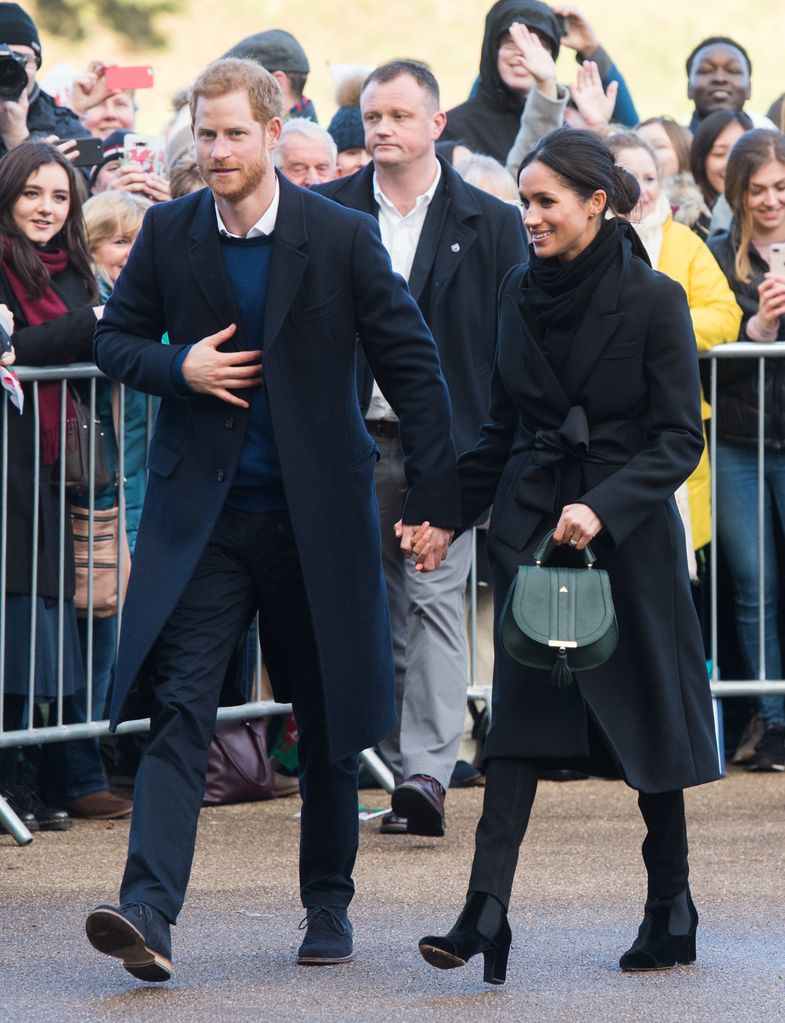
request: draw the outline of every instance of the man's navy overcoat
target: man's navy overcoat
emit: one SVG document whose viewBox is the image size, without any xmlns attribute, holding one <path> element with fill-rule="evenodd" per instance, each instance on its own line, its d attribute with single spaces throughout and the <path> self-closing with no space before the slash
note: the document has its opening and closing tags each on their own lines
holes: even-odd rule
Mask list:
<svg viewBox="0 0 785 1023">
<path fill-rule="evenodd" d="M 288 505 L 308 595 L 319 654 L 331 755 L 335 760 L 381 739 L 394 723 L 393 670 L 387 605 L 381 566 L 379 524 L 373 487 L 378 450 L 366 431 L 357 400 L 355 370 L 357 338 L 379 384 L 400 417 L 409 486 L 403 520 L 450 526 L 457 524 L 459 499 L 449 400 L 434 342 L 404 283 L 392 271 L 373 219 L 301 189 L 280 178 L 280 202 L 274 236 L 263 338 L 245 338 L 223 263 L 213 197 L 208 190 L 151 209 L 96 332 L 95 359 L 102 371 L 134 388 L 163 397 L 148 455 L 149 480 L 124 611 L 111 714 L 111 724 L 149 712 L 151 696 L 144 666 L 164 623 L 173 610 L 204 549 L 229 491 L 245 432 L 247 412 L 207 395 L 180 396 L 173 385 L 172 364 L 180 348 L 237 322 L 238 333 L 222 349 L 264 347 L 263 375 Z M 287 678 L 272 679 L 276 698 L 288 699 Z M 159 343 L 166 331 L 171 345 Z"/>
</svg>

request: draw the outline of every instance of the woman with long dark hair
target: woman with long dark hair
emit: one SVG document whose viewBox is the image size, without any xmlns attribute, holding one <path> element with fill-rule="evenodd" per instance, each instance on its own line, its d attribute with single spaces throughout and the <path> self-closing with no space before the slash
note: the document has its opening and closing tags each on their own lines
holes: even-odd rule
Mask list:
<svg viewBox="0 0 785 1023">
<path fill-rule="evenodd" d="M 31 682 L 34 702 L 56 698 L 59 661 L 62 665 L 64 720 L 75 720 L 70 702 L 84 686 L 73 601 L 75 581 L 70 516 L 60 519 L 59 462 L 63 414 L 60 381 L 24 384 L 25 402 L 22 416 L 9 409 L 7 417 L 7 464 L 0 471 L 7 473 L 7 515 L 5 601 L 6 636 L 4 672 L 4 730 L 18 729 L 34 709 L 30 704 Z M 12 150 L 0 163 L 0 300 L 12 310 L 14 321 L 12 340 L 17 363 L 29 367 L 92 361 L 92 337 L 101 308 L 87 250 L 74 171 L 63 155 L 46 142 L 26 142 Z M 0 751 L 0 787 L 30 826 L 60 830 L 69 824 L 68 814 L 43 805 L 32 790 L 19 783 L 17 750 Z M 70 800 L 100 791 L 110 796 L 96 751 L 89 768 L 77 779 L 66 777 L 60 765 L 47 771 L 46 762 L 59 756 L 52 745 L 44 748 L 43 782 Z M 66 432 L 71 431 L 76 409 L 66 394 L 64 414 Z M 30 649 L 33 624 L 35 635 L 32 656 Z M 58 612 L 62 595 L 62 622 Z"/>
<path fill-rule="evenodd" d="M 692 174 L 712 215 L 710 230 L 714 231 L 726 228 L 731 216 L 724 196 L 726 166 L 730 153 L 736 141 L 746 132 L 752 129 L 753 123 L 750 117 L 742 111 L 728 110 L 717 110 L 706 117 L 697 128 L 693 140 L 690 157 Z"/>
<path fill-rule="evenodd" d="M 777 536 L 785 526 L 785 363 L 776 358 L 767 362 L 763 397 L 759 392 L 758 359 L 720 361 L 716 412 L 718 443 L 714 461 L 717 492 L 717 532 L 732 577 L 738 638 L 748 679 L 760 677 L 760 546 L 764 549 L 764 590 L 765 672 L 768 679 L 781 679 L 785 669 L 779 631 L 779 605 L 783 567 Z M 776 130 L 754 129 L 741 136 L 733 147 L 726 167 L 725 193 L 734 216 L 729 230 L 709 239 L 709 246 L 725 274 L 743 314 L 738 340 L 765 343 L 785 339 L 785 275 L 770 268 L 772 246 L 785 246 L 785 135 Z M 757 698 L 758 738 L 744 764 L 750 770 L 785 771 L 785 698 L 772 695 Z M 765 396 L 763 486 L 764 537 L 758 533 L 758 404 Z"/>
<path fill-rule="evenodd" d="M 523 161 L 518 181 L 530 237 L 529 264 L 513 269 L 502 288 L 490 417 L 474 449 L 461 457 L 462 522 L 467 528 L 492 505 L 488 539 L 497 616 L 520 564 L 532 564 L 534 550 L 546 531 L 554 529 L 558 563 L 579 565 L 589 540 L 599 565 L 609 573 L 619 628 L 619 644 L 607 662 L 560 688 L 549 683 L 549 672 L 527 668 L 510 657 L 496 635 L 492 723 L 486 745 L 486 787 L 466 905 L 449 934 L 424 936 L 419 945 L 425 960 L 440 968 L 460 967 L 475 954 L 484 953 L 486 982 L 503 983 L 511 937 L 507 913 L 518 856 L 542 768 L 566 768 L 622 779 L 636 791 L 647 831 L 642 852 L 648 875 L 648 894 L 639 935 L 619 963 L 624 970 L 662 969 L 694 960 L 698 916 L 690 895 L 683 788 L 714 780 L 719 775 L 709 687 L 699 626 L 690 594 L 684 534 L 672 494 L 696 466 L 703 447 L 696 345 L 687 304 L 681 286 L 653 271 L 632 227 L 611 214 L 628 215 L 638 201 L 638 186 L 593 132 L 561 128 L 545 137 Z M 414 551 L 426 554 L 429 541 L 420 535 Z"/>
</svg>

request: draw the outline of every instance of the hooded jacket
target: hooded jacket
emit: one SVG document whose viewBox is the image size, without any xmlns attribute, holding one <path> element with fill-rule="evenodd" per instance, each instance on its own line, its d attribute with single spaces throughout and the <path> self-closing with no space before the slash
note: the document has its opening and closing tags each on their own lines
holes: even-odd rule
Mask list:
<svg viewBox="0 0 785 1023">
<path fill-rule="evenodd" d="M 513 92 L 502 83 L 497 67 L 500 36 L 517 20 L 549 39 L 552 54 L 555 60 L 559 52 L 560 29 L 556 16 L 547 5 L 536 0 L 499 0 L 487 13 L 480 62 L 480 79 L 475 95 L 447 113 L 447 124 L 441 139 L 462 142 L 474 152 L 490 155 L 503 164 L 519 130 L 525 98 Z"/>
</svg>

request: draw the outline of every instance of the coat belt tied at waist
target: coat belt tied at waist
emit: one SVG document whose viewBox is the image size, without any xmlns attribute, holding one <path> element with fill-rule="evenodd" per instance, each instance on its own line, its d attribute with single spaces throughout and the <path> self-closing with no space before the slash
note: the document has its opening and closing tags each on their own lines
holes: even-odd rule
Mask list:
<svg viewBox="0 0 785 1023">
<path fill-rule="evenodd" d="M 642 444 L 643 434 L 640 422 L 629 420 L 613 420 L 589 427 L 584 407 L 578 405 L 571 407 L 561 425 L 554 429 L 539 429 L 529 435 L 534 456 L 522 472 L 516 493 L 518 503 L 544 513 L 556 512 L 562 474 L 570 462 L 578 469 L 581 462 L 623 466 L 639 448 L 630 449 L 631 428 L 634 428 L 638 445 Z"/>
</svg>

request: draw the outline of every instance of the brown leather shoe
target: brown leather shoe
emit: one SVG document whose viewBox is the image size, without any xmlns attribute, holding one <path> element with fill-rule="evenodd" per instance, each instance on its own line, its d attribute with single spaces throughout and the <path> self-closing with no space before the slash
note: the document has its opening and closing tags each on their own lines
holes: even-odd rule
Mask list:
<svg viewBox="0 0 785 1023">
<path fill-rule="evenodd" d="M 407 819 L 407 833 L 437 837 L 443 836 L 445 831 L 444 808 L 444 788 L 431 776 L 417 774 L 410 777 L 396 787 L 392 794 L 391 801 L 393 814 Z"/>
<path fill-rule="evenodd" d="M 133 805 L 131 801 L 116 795 L 107 789 L 98 791 L 70 800 L 60 801 L 59 805 L 68 812 L 71 817 L 98 820 L 105 820 L 121 818 L 130 815 Z"/>
</svg>

